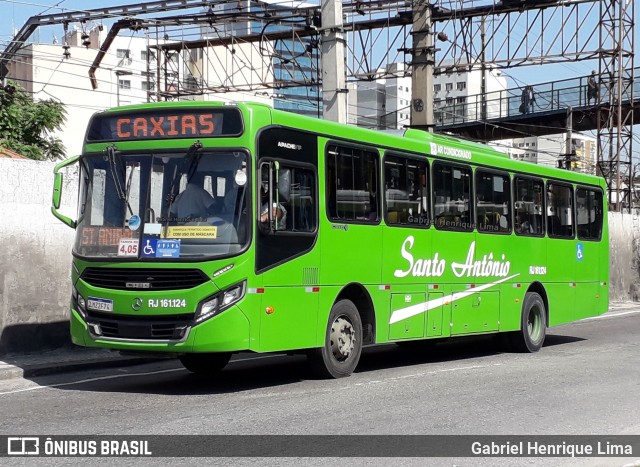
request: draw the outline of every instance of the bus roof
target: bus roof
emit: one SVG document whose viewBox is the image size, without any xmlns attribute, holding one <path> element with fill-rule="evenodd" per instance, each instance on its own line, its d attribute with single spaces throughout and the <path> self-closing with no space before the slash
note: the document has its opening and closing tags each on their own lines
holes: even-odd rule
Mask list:
<svg viewBox="0 0 640 467">
<path fill-rule="evenodd" d="M 262 121 L 271 121 L 273 125 L 280 125 L 318 134 L 331 138 L 349 141 L 356 144 L 377 146 L 381 149 L 391 149 L 436 157 L 448 160 L 552 178 L 563 179 L 577 183 L 585 183 L 604 186 L 604 180 L 600 177 L 510 159 L 507 154 L 496 150 L 488 145 L 453 136 L 434 133 L 416 129 L 408 129 L 403 132 L 384 132 L 347 125 L 276 109 L 262 103 L 246 102 L 231 103 L 203 101 L 181 101 L 173 102 L 148 103 L 112 108 L 98 113 L 93 117 L 115 113 L 121 113 L 158 110 L 235 107 L 239 108 L 245 115 L 245 120 L 260 114 Z"/>
</svg>

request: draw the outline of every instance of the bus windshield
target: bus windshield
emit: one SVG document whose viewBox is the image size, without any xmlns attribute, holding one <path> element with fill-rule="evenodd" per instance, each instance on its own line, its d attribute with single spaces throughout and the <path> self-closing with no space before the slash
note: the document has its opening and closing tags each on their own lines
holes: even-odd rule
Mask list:
<svg viewBox="0 0 640 467">
<path fill-rule="evenodd" d="M 77 255 L 90 258 L 112 258 L 152 260 L 173 260 L 216 257 L 236 254 L 244 248 L 248 240 L 247 204 L 249 200 L 247 163 L 249 155 L 242 151 L 211 151 L 192 148 L 181 153 L 128 154 L 111 149 L 102 154 L 83 156 L 81 163 L 81 180 L 77 235 L 74 250 Z"/>
</svg>

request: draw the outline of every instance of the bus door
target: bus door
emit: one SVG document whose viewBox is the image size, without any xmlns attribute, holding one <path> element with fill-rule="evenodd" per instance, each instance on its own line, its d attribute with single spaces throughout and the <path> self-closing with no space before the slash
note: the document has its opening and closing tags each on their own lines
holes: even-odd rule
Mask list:
<svg viewBox="0 0 640 467">
<path fill-rule="evenodd" d="M 600 314 L 607 305 L 607 295 L 602 293 L 601 284 L 601 268 L 608 267 L 600 262 L 606 261 L 606 254 L 602 251 L 606 244 L 602 242 L 603 210 L 603 200 L 602 191 L 596 188 L 587 188 L 577 187 L 576 192 L 576 214 L 577 236 L 575 248 L 575 255 L 576 272 L 575 276 L 576 288 L 576 314 L 575 319 L 579 319 Z"/>
<path fill-rule="evenodd" d="M 547 250 L 549 265 L 546 272 L 548 282 L 545 286 L 549 295 L 549 302 L 554 304 L 553 308 L 548 310 L 550 325 L 557 325 L 575 320 L 576 280 L 576 270 L 579 256 L 578 249 L 578 243 L 575 238 L 576 232 L 574 210 L 574 193 L 572 185 L 553 182 L 547 182 L 546 196 L 547 200 L 546 204 L 548 245 Z"/>
<path fill-rule="evenodd" d="M 319 296 L 320 251 L 317 247 L 318 223 L 317 137 L 289 129 L 273 128 L 262 131 L 259 138 L 259 155 L 254 197 L 256 265 L 256 272 L 262 280 L 260 318 L 260 351 L 273 351 L 312 347 L 316 345 Z"/>
</svg>

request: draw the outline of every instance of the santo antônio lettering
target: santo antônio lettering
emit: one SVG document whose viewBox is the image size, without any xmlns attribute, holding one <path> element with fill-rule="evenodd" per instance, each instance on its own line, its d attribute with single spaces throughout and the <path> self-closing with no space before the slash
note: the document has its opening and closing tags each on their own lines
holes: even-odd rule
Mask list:
<svg viewBox="0 0 640 467">
<path fill-rule="evenodd" d="M 117 138 L 148 137 L 173 137 L 213 135 L 215 131 L 214 115 L 210 113 L 196 115 L 192 114 L 157 116 L 140 116 L 133 118 L 128 117 L 118 118 L 116 122 Z"/>
</svg>

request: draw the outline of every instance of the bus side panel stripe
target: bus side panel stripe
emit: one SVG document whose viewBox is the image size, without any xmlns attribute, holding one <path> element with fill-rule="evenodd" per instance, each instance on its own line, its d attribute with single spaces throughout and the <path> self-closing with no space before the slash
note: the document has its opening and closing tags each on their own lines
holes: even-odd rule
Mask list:
<svg viewBox="0 0 640 467">
<path fill-rule="evenodd" d="M 408 307 L 399 309 L 394 311 L 390 318 L 389 324 L 393 324 L 400 321 L 441 306 L 444 304 L 453 302 L 482 291 L 490 288 L 501 283 L 513 279 L 521 274 L 516 274 L 491 283 L 483 285 L 460 292 L 456 292 L 452 294 Z"/>
</svg>

